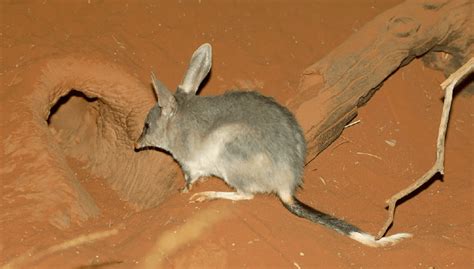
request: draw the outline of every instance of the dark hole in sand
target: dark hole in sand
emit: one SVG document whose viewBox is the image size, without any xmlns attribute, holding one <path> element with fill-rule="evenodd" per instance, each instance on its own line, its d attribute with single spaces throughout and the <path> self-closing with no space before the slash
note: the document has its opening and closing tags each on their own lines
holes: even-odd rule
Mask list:
<svg viewBox="0 0 474 269">
<path fill-rule="evenodd" d="M 74 89 L 70 89 L 69 93 L 59 99 L 50 110 L 50 114 L 47 120 L 48 126 L 50 130 L 57 142 L 62 148 L 66 156 L 81 161 L 89 163 L 94 160 L 94 156 L 96 152 L 98 144 L 101 143 L 102 137 L 100 129 L 104 124 L 101 118 L 101 108 L 103 104 L 98 97 L 87 97 L 83 92 Z"/>
</svg>

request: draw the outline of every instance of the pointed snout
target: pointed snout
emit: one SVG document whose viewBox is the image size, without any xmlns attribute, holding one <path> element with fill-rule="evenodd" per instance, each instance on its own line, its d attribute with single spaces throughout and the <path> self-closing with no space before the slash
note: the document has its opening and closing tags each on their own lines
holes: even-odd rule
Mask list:
<svg viewBox="0 0 474 269">
<path fill-rule="evenodd" d="M 137 142 L 135 142 L 134 145 L 134 149 L 136 150 L 140 149 L 140 144 Z"/>
<path fill-rule="evenodd" d="M 147 144 L 146 141 L 144 141 L 145 134 L 142 132 L 138 138 L 136 140 L 133 145 L 134 149 L 137 150 L 144 148 L 146 145 L 144 144 Z"/>
<path fill-rule="evenodd" d="M 141 139 L 142 141 L 142 137 L 141 137 L 136 141 L 134 143 L 134 149 L 137 150 L 138 150 L 144 147 L 144 144 L 143 146 Z"/>
</svg>

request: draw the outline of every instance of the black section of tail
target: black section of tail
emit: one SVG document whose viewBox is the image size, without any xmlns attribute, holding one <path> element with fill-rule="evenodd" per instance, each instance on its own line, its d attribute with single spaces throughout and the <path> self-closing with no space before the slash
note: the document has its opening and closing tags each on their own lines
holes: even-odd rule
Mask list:
<svg viewBox="0 0 474 269">
<path fill-rule="evenodd" d="M 282 201 L 283 204 L 290 212 L 299 217 L 304 218 L 327 227 L 340 233 L 349 236 L 351 232 L 356 232 L 363 233 L 360 229 L 355 226 L 337 218 L 315 209 L 301 202 L 297 199 L 293 198 L 293 204 L 288 204 Z"/>
</svg>

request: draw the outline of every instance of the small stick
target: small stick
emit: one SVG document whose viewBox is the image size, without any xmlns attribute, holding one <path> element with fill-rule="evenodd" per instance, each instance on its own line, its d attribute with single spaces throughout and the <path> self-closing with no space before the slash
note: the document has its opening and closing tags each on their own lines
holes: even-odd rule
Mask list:
<svg viewBox="0 0 474 269">
<path fill-rule="evenodd" d="M 402 198 L 413 192 L 427 182 L 437 173 L 444 174 L 444 163 L 445 141 L 450 112 L 452 101 L 454 87 L 468 75 L 474 71 L 474 58 L 471 58 L 470 60 L 455 72 L 448 77 L 440 86 L 445 90 L 445 95 L 442 114 L 438 133 L 436 157 L 436 160 L 433 166 L 422 176 L 409 186 L 394 195 L 386 202 L 388 205 L 388 217 L 384 225 L 377 234 L 376 239 L 379 239 L 383 237 L 393 222 L 395 211 L 396 203 Z"/>
<path fill-rule="evenodd" d="M 21 264 L 27 262 L 32 262 L 40 259 L 46 256 L 54 253 L 81 245 L 94 242 L 105 238 L 118 233 L 118 228 L 109 230 L 83 235 L 77 237 L 59 244 L 50 247 L 44 250 L 32 253 L 25 253 L 16 258 L 13 259 L 5 265 L 0 268 L 2 269 L 9 269 L 18 267 Z"/>
<path fill-rule="evenodd" d="M 347 128 L 357 124 L 361 122 L 360 118 L 359 120 L 357 120 L 348 124 L 343 127 L 346 128 Z"/>
<path fill-rule="evenodd" d="M 326 182 L 324 178 L 320 176 L 321 177 L 319 177 L 321 181 L 325 186 L 326 184 Z"/>
<path fill-rule="evenodd" d="M 383 159 L 379 156 L 373 154 L 362 152 L 356 152 L 356 154 L 361 155 L 365 155 L 376 158 L 377 159 L 381 160 Z"/>
</svg>

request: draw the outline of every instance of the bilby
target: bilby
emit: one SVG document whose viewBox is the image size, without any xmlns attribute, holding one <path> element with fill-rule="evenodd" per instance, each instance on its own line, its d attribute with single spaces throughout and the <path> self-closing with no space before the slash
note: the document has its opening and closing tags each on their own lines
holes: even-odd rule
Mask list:
<svg viewBox="0 0 474 269">
<path fill-rule="evenodd" d="M 189 198 L 193 202 L 200 202 L 213 199 L 244 200 L 252 199 L 256 193 L 275 193 L 287 209 L 295 215 L 323 225 L 368 246 L 379 247 L 393 244 L 412 235 L 407 233 L 400 233 L 376 240 L 373 236 L 344 221 L 312 208 L 298 200 L 295 196 L 296 189 L 301 185 L 306 151 L 306 143 L 301 129 L 292 113 L 273 99 L 251 91 L 233 91 L 217 96 L 199 96 L 195 94 L 211 68 L 212 51 L 210 44 L 203 44 L 192 55 L 189 66 L 181 83 L 173 95 L 152 73 L 152 84 L 158 99 L 156 104 L 147 115 L 142 133 L 136 143 L 135 148 L 156 147 L 169 152 L 181 166 L 185 176 L 185 184 L 184 191 L 189 191 L 198 178 L 212 175 L 223 179 L 236 192 L 221 192 L 211 191 L 196 193 Z"/>
</svg>

